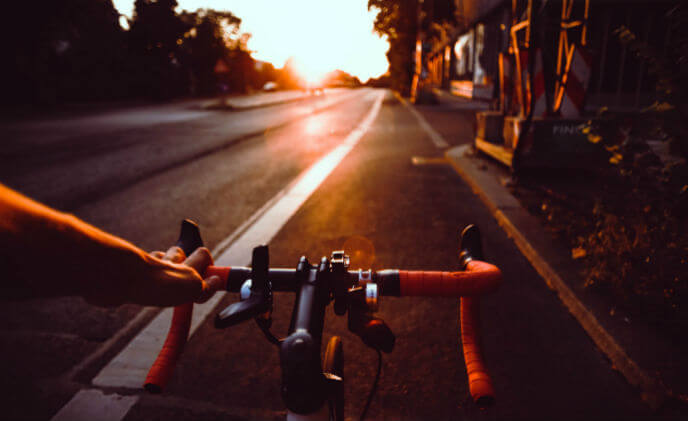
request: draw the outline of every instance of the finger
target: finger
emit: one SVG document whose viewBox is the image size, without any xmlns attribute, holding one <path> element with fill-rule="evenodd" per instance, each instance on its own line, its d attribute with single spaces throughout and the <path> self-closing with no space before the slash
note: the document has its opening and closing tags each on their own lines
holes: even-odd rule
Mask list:
<svg viewBox="0 0 688 421">
<path fill-rule="evenodd" d="M 135 302 L 138 304 L 150 305 L 173 306 L 194 301 L 202 294 L 204 281 L 194 268 L 180 263 L 173 263 L 165 261 L 160 263 L 159 267 L 155 268 L 155 275 L 147 282 L 141 283 L 137 289 L 136 294 L 140 302 Z"/>
<path fill-rule="evenodd" d="M 209 250 L 204 247 L 200 247 L 193 252 L 184 262 L 184 264 L 191 267 L 196 270 L 199 274 L 203 274 L 208 266 L 213 264 L 212 256 Z"/>
<path fill-rule="evenodd" d="M 161 251 L 154 251 L 150 253 L 151 256 L 156 258 L 159 259 L 163 259 L 165 255 L 165 253 Z"/>
<path fill-rule="evenodd" d="M 168 249 L 163 258 L 163 260 L 170 261 L 174 263 L 180 263 L 184 261 L 186 257 L 184 252 L 179 246 L 173 246 Z"/>
<path fill-rule="evenodd" d="M 204 280 L 203 284 L 203 288 L 201 293 L 199 297 L 195 302 L 200 304 L 205 302 L 209 300 L 216 292 L 224 288 L 224 283 L 220 277 L 216 275 L 214 275 Z"/>
<path fill-rule="evenodd" d="M 212 258 L 207 248 L 199 248 L 186 259 L 183 264 L 173 262 L 158 273 L 160 277 L 150 286 L 154 288 L 147 296 L 154 297 L 154 305 L 177 305 L 194 301 L 202 297 L 211 296 L 217 288 L 214 280 L 209 286 L 200 275 L 205 272 L 206 267 L 212 263 Z M 183 251 L 177 247 L 172 247 L 165 255 L 164 260 L 178 259 L 183 255 Z M 206 288 L 208 293 L 204 294 Z"/>
</svg>

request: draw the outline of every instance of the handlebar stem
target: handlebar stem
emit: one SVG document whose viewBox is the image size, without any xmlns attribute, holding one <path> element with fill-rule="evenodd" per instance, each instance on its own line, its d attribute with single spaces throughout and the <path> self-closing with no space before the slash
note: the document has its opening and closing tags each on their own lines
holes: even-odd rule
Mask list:
<svg viewBox="0 0 688 421">
<path fill-rule="evenodd" d="M 327 398 L 327 382 L 322 370 L 322 363 L 320 357 L 320 351 L 325 314 L 325 310 L 329 302 L 329 281 L 328 277 L 330 265 L 328 260 L 324 256 L 317 268 L 311 266 L 305 257 L 301 257 L 297 270 L 298 288 L 289 330 L 289 336 L 280 344 L 280 361 L 282 369 L 282 397 L 288 409 L 293 412 L 301 414 L 310 414 L 322 407 Z"/>
</svg>

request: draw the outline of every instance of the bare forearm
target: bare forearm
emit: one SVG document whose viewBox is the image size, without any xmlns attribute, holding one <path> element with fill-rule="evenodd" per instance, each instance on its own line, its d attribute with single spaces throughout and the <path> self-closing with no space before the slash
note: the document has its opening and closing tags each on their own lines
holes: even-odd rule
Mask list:
<svg viewBox="0 0 688 421">
<path fill-rule="evenodd" d="M 0 184 L 0 288 L 5 296 L 18 298 L 63 295 L 80 295 L 96 305 L 117 305 L 128 302 L 146 305 L 170 306 L 192 301 L 205 301 L 222 286 L 219 277 L 213 277 L 203 280 L 200 275 L 213 260 L 208 249 L 200 248 L 187 258 L 179 248 L 173 250 L 176 257 L 163 259 L 151 256 L 125 240 L 104 232 L 72 216 L 51 209 L 27 198 L 5 187 Z"/>
<path fill-rule="evenodd" d="M 5 264 L 0 269 L 3 281 L 3 289 L 7 289 L 11 294 L 21 296 L 82 295 L 88 294 L 92 289 L 100 287 L 99 282 L 102 275 L 117 268 L 108 267 L 109 262 L 121 263 L 128 260 L 132 266 L 144 265 L 145 253 L 131 244 L 101 231 L 69 215 L 55 211 L 0 185 L 0 246 Z"/>
</svg>

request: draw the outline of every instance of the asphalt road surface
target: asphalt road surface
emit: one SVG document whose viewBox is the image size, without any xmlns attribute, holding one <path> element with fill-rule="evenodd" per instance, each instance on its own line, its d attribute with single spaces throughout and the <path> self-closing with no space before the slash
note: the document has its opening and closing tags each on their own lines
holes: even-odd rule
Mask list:
<svg viewBox="0 0 688 421">
<path fill-rule="evenodd" d="M 384 96 L 379 112 L 355 146 L 269 242 L 272 266 L 294 266 L 302 254 L 314 261 L 346 245 L 361 249 L 351 257 L 353 267 L 456 270 L 458 231 L 469 223 L 480 225 L 487 259 L 503 269 L 503 288 L 481 302 L 485 353 L 496 387 L 496 406 L 480 411 L 469 399 L 457 325 L 457 299 L 393 298 L 383 299 L 380 314 L 397 336 L 395 351 L 385 356 L 380 386 L 369 413 L 370 419 L 645 419 L 653 415 L 634 390 L 610 365 L 473 194 L 450 167 L 434 159 L 423 165 L 412 165 L 412 156 L 435 158 L 443 155 L 413 114 L 388 91 L 363 89 L 337 92 L 292 103 L 242 111 L 204 111 L 187 102 L 0 124 L 3 146 L 0 156 L 0 181 L 50 205 L 72 213 L 147 250 L 163 249 L 174 243 L 181 218 L 198 220 L 207 246 L 213 249 L 312 165 L 343 143 L 370 113 L 380 95 Z M 91 380 L 156 315 L 131 304 L 114 309 L 94 308 L 78 298 L 66 298 L 3 303 L 0 316 L 4 322 L 0 339 L 0 374 L 2 419 L 50 419 L 81 389 L 92 389 Z M 279 419 L 285 415 L 279 392 L 280 377 L 278 352 L 251 323 L 220 331 L 214 329 L 210 318 L 192 335 L 168 389 L 160 396 L 142 395 L 123 416 L 125 420 L 160 419 Z M 346 319 L 328 311 L 324 338 L 338 334 L 344 339 L 347 417 L 357 419 L 375 375 L 376 355 L 346 330 Z M 451 146 L 468 141 L 472 129 L 470 112 L 423 107 L 419 110 Z M 285 332 L 294 297 L 279 292 L 275 298 L 274 331 Z M 127 397 L 141 394 L 140 390 L 106 388 L 105 392 Z M 221 302 L 219 308 L 237 299 L 229 293 Z"/>
</svg>

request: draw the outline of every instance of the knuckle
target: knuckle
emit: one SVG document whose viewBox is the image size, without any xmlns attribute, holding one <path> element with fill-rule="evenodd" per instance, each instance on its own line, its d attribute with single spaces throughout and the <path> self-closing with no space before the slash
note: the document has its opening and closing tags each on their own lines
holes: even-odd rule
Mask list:
<svg viewBox="0 0 688 421">
<path fill-rule="evenodd" d="M 169 249 L 168 250 L 165 256 L 168 259 L 174 262 L 178 262 L 183 260 L 185 255 L 182 249 L 177 246 L 174 246 Z"/>
<path fill-rule="evenodd" d="M 194 253 L 194 261 L 199 263 L 202 264 L 207 264 L 212 261 L 212 257 L 210 252 L 207 248 L 203 247 L 197 249 Z"/>
</svg>

